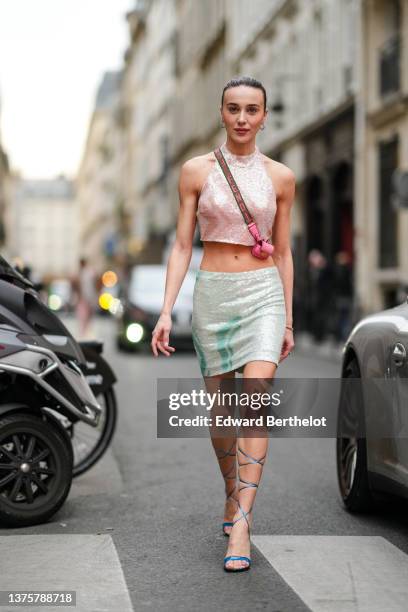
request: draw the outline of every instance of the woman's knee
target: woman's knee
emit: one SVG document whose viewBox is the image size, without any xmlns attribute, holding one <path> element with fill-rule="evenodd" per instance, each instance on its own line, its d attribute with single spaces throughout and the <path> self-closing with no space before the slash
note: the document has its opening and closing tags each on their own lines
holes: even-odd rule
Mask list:
<svg viewBox="0 0 408 612">
<path fill-rule="evenodd" d="M 245 364 L 243 371 L 243 378 L 245 379 L 249 378 L 258 379 L 268 379 L 272 378 L 275 374 L 278 366 L 278 364 L 272 361 L 252 361 Z"/>
</svg>

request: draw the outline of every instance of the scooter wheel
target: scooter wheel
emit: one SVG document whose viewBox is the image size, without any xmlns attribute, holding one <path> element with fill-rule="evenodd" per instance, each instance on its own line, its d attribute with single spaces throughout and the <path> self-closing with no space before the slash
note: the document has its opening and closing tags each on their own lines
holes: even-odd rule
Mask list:
<svg viewBox="0 0 408 612">
<path fill-rule="evenodd" d="M 102 408 L 102 413 L 97 428 L 90 428 L 87 424 L 80 422 L 74 424 L 71 431 L 74 456 L 73 478 L 82 474 L 88 470 L 101 458 L 108 448 L 115 432 L 117 420 L 117 403 L 115 390 L 111 387 L 102 394 L 97 395 L 97 399 Z"/>
<path fill-rule="evenodd" d="M 63 432 L 40 416 L 24 413 L 4 415 L 0 420 L 0 523 L 14 527 L 27 526 L 45 522 L 59 510 L 69 493 L 72 481 L 73 454 L 70 443 Z"/>
</svg>

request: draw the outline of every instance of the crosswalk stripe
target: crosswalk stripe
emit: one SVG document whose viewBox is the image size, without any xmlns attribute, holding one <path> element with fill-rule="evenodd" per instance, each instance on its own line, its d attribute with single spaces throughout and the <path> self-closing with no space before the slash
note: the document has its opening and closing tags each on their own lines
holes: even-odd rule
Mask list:
<svg viewBox="0 0 408 612">
<path fill-rule="evenodd" d="M 49 606 L 41 609 L 48 612 L 72 609 L 76 612 L 103 611 L 119 610 L 123 612 L 134 612 L 121 566 L 111 535 L 75 534 L 54 535 L 37 535 L 3 536 L 0 540 L 2 558 L 8 561 L 1 564 L 0 591 L 76 591 L 76 608 Z M 13 611 L 27 612 L 27 606 L 13 606 Z M 29 609 L 38 609 L 32 605 Z"/>
<path fill-rule="evenodd" d="M 408 556 L 381 536 L 259 536 L 253 535 L 252 541 L 273 567 L 313 612 L 402 612 L 406 612 L 408 604 Z"/>
</svg>

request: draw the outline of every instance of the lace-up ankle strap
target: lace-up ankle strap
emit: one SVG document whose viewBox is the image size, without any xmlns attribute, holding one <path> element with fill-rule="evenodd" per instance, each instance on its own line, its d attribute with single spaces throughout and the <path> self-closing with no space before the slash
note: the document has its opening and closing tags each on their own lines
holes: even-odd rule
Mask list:
<svg viewBox="0 0 408 612">
<path fill-rule="evenodd" d="M 254 458 L 244 451 L 238 446 L 238 451 L 243 454 L 246 458 L 250 459 L 250 461 L 241 463 L 238 455 L 238 463 L 240 466 L 254 464 L 258 464 L 262 466 L 264 465 L 266 454 L 262 457 L 259 459 Z"/>
<path fill-rule="evenodd" d="M 252 505 L 249 510 L 245 511 L 242 507 L 239 500 L 238 501 L 238 510 L 240 511 L 241 515 L 241 516 L 233 521 L 233 526 L 238 522 L 243 519 L 246 521 L 249 535 L 250 535 L 250 526 L 247 517 L 252 511 L 253 507 Z"/>
<path fill-rule="evenodd" d="M 221 460 L 229 456 L 234 457 L 232 456 L 236 456 L 236 452 L 232 453 L 231 452 L 231 451 L 235 444 L 236 443 L 235 440 L 234 440 L 229 450 L 227 451 L 226 452 L 223 448 L 215 449 L 215 453 L 216 453 L 218 459 Z M 218 453 L 220 452 L 221 454 L 219 455 Z"/>
<path fill-rule="evenodd" d="M 234 481 L 234 485 L 232 489 L 228 493 L 227 482 L 225 487 L 226 499 L 232 499 L 237 502 L 237 500 L 234 496 L 237 487 L 236 482 L 236 462 L 234 461 L 230 468 L 226 471 L 221 470 L 222 475 L 225 481 L 231 480 Z M 233 440 L 232 444 L 227 451 L 221 448 L 214 448 L 218 459 L 220 461 L 228 457 L 236 457 L 237 452 L 231 452 L 237 441 Z"/>
<path fill-rule="evenodd" d="M 243 479 L 239 477 L 239 482 L 241 482 L 245 483 L 244 486 L 239 486 L 238 490 L 240 491 L 245 489 L 248 488 L 258 488 L 258 484 L 256 483 L 250 482 Z"/>
</svg>

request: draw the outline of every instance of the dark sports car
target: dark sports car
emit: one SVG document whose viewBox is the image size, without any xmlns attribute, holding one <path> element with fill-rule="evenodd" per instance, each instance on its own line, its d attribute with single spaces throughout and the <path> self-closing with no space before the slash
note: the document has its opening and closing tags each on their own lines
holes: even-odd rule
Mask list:
<svg viewBox="0 0 408 612">
<path fill-rule="evenodd" d="M 135 266 L 131 271 L 129 286 L 122 296 L 122 310 L 118 313 L 117 347 L 121 350 L 137 352 L 142 348 L 150 350 L 151 333 L 157 323 L 162 307 L 165 288 L 167 266 L 160 264 L 145 264 Z M 191 323 L 194 285 L 196 274 L 194 270 L 188 269 L 172 311 L 172 326 L 170 334 L 170 345 L 179 348 L 194 349 L 191 332 Z"/>
<path fill-rule="evenodd" d="M 388 493 L 408 498 L 408 298 L 403 304 L 366 317 L 356 324 L 346 341 L 343 351 L 342 374 L 342 387 L 339 404 L 337 428 L 337 467 L 340 492 L 346 508 L 355 512 L 369 510 L 376 498 Z"/>
</svg>

